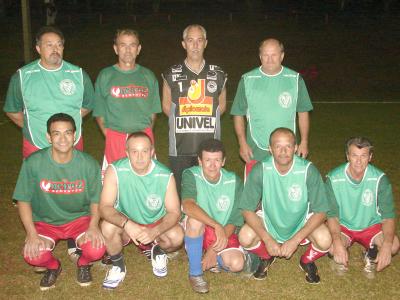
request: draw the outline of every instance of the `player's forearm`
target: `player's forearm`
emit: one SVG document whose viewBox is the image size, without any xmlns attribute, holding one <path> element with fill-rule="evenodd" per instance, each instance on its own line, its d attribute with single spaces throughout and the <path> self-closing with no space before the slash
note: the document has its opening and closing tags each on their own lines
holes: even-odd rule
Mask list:
<svg viewBox="0 0 400 300">
<path fill-rule="evenodd" d="M 236 226 L 232 224 L 228 224 L 224 226 L 225 235 L 228 237 L 229 237 L 235 232 Z"/>
<path fill-rule="evenodd" d="M 234 123 L 234 127 L 237 138 L 238 139 L 239 145 L 245 144 L 247 143 L 246 139 L 245 126 L 245 121 L 243 116 L 235 116 L 233 117 Z"/>
<path fill-rule="evenodd" d="M 319 213 L 314 213 L 306 223 L 303 228 L 298 231 L 292 238 L 293 239 L 299 244 L 306 238 L 319 226 L 324 222 L 326 218 L 326 214 L 322 212 L 317 212 Z"/>
<path fill-rule="evenodd" d="M 99 228 L 100 215 L 99 212 L 99 205 L 96 203 L 92 203 L 90 206 L 91 215 L 91 219 L 89 225 L 90 228 Z"/>
<path fill-rule="evenodd" d="M 106 135 L 106 129 L 104 123 L 104 118 L 102 117 L 96 117 L 96 121 L 100 129 L 104 136 Z"/>
<path fill-rule="evenodd" d="M 299 130 L 301 138 L 301 143 L 308 145 L 309 132 L 310 124 L 309 112 L 299 112 L 298 114 Z"/>
<path fill-rule="evenodd" d="M 161 222 L 156 226 L 153 228 L 155 229 L 157 233 L 157 237 L 165 232 L 169 230 L 173 227 L 178 224 L 179 220 L 181 215 L 180 212 L 167 212 L 167 214 L 163 217 Z"/>
<path fill-rule="evenodd" d="M 32 208 L 30 203 L 19 201 L 18 204 L 18 209 L 20 218 L 23 225 L 27 234 L 27 236 L 33 236 L 37 235 L 37 232 L 33 222 L 32 212 Z"/>
<path fill-rule="evenodd" d="M 170 88 L 164 79 L 163 85 L 162 102 L 162 109 L 165 114 L 165 115 L 169 116 L 172 102 L 172 99 L 171 90 Z"/>
<path fill-rule="evenodd" d="M 126 222 L 128 218 L 128 220 L 130 219 L 126 216 L 117 211 L 114 207 L 106 205 L 101 205 L 100 203 L 99 209 L 100 217 L 106 221 L 118 227 L 122 228 Z"/>
<path fill-rule="evenodd" d="M 330 233 L 332 237 L 332 240 L 334 244 L 339 243 L 337 242 L 341 243 L 341 234 L 340 225 L 338 220 L 336 217 L 332 217 L 327 219 L 327 223 Z"/>
<path fill-rule="evenodd" d="M 395 234 L 395 220 L 393 219 L 384 219 L 382 222 L 383 241 L 383 245 L 385 245 L 391 248 L 392 246 Z"/>
<path fill-rule="evenodd" d="M 17 113 L 6 112 L 6 114 L 11 120 L 14 123 L 19 127 L 22 128 L 24 123 L 23 116 L 23 112 L 15 112 Z"/>
<path fill-rule="evenodd" d="M 263 241 L 266 245 L 269 241 L 274 240 L 271 236 L 266 230 L 263 224 L 262 223 L 261 218 L 258 217 L 255 212 L 251 211 L 244 210 L 242 213 L 245 220 L 245 223 L 250 226 L 262 241 Z"/>
<path fill-rule="evenodd" d="M 203 224 L 207 225 L 213 228 L 214 228 L 220 224 L 213 219 L 200 207 L 193 201 L 195 200 L 187 200 L 183 199 L 182 203 L 183 213 L 189 217 L 195 219 Z"/>
</svg>

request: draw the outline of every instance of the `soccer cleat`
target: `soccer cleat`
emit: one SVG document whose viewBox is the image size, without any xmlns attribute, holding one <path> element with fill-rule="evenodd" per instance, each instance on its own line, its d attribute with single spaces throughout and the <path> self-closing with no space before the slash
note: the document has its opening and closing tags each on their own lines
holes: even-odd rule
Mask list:
<svg viewBox="0 0 400 300">
<path fill-rule="evenodd" d="M 55 287 L 55 284 L 59 275 L 61 272 L 62 268 L 60 263 L 59 266 L 57 269 L 47 269 L 42 278 L 40 282 L 40 289 L 41 291 L 45 291 Z"/>
<path fill-rule="evenodd" d="M 68 254 L 70 261 L 76 264 L 82 253 L 82 250 L 77 248 L 69 248 L 68 250 Z"/>
<path fill-rule="evenodd" d="M 125 267 L 125 272 L 122 272 L 121 268 L 117 266 L 113 266 L 107 273 L 105 278 L 103 282 L 103 288 L 108 289 L 114 289 L 124 280 L 126 273 L 126 269 Z"/>
<path fill-rule="evenodd" d="M 254 273 L 253 275 L 254 279 L 258 280 L 262 280 L 266 279 L 268 272 L 269 267 L 274 263 L 276 258 L 275 257 L 271 257 L 268 259 L 260 259 L 257 269 Z"/>
<path fill-rule="evenodd" d="M 166 254 L 161 248 L 159 245 L 154 245 L 151 250 L 151 258 L 153 270 L 154 275 L 158 277 L 165 277 L 167 274 L 167 265 L 168 259 Z"/>
<path fill-rule="evenodd" d="M 45 267 L 35 266 L 34 268 L 34 272 L 38 274 L 41 274 L 47 271 L 47 268 Z"/>
<path fill-rule="evenodd" d="M 314 262 L 307 263 L 303 263 L 300 259 L 300 263 L 299 265 L 302 270 L 306 273 L 306 281 L 311 284 L 317 284 L 320 282 L 320 278 L 318 274 L 318 270 L 317 267 Z"/>
<path fill-rule="evenodd" d="M 141 253 L 145 256 L 146 256 L 147 260 L 150 261 L 151 261 L 151 251 L 153 250 L 149 249 L 141 249 Z"/>
<path fill-rule="evenodd" d="M 78 266 L 77 273 L 77 281 L 80 286 L 89 286 L 92 282 L 92 278 L 90 270 L 91 266 L 90 265 L 86 265 L 84 266 Z"/>
<path fill-rule="evenodd" d="M 363 269 L 363 274 L 369 279 L 374 279 L 375 277 L 376 268 L 376 264 L 373 259 L 368 256 L 368 253 L 366 253 L 364 257 L 365 265 Z"/>
<path fill-rule="evenodd" d="M 193 290 L 198 293 L 205 294 L 203 293 L 208 293 L 209 289 L 208 284 L 204 279 L 202 275 L 198 276 L 189 276 L 189 281 Z"/>
</svg>

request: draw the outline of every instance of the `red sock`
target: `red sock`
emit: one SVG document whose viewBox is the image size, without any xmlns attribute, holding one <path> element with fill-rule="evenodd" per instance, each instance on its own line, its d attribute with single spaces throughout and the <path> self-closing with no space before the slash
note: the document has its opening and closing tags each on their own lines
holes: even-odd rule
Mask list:
<svg viewBox="0 0 400 300">
<path fill-rule="evenodd" d="M 314 261 L 325 255 L 328 251 L 322 251 L 316 248 L 310 243 L 307 249 L 303 255 L 301 257 L 301 262 L 306 263 L 306 264 Z"/>
<path fill-rule="evenodd" d="M 268 253 L 266 249 L 265 244 L 263 241 L 260 241 L 260 243 L 258 247 L 253 249 L 245 249 L 248 251 L 255 254 L 261 258 L 262 259 L 270 259 L 271 257 Z"/>
</svg>

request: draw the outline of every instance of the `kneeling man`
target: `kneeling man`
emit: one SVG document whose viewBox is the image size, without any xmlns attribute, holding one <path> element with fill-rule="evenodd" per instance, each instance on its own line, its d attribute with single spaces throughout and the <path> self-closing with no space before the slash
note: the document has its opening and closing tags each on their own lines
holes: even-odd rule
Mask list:
<svg viewBox="0 0 400 300">
<path fill-rule="evenodd" d="M 348 269 L 348 254 L 347 249 L 355 242 L 361 244 L 366 250 L 364 258 L 365 262 L 364 273 L 368 278 L 375 278 L 375 271 L 381 271 L 391 263 L 391 257 L 399 251 L 399 238 L 395 234 L 395 209 L 394 209 L 392 188 L 388 178 L 383 172 L 371 164 L 373 146 L 369 140 L 363 137 L 355 137 L 348 140 L 346 144 L 346 150 L 347 162 L 334 169 L 328 173 L 326 184 L 328 197 L 333 205 L 328 214 L 328 224 L 334 242 L 330 251 L 336 263 L 335 270 L 341 275 Z"/>
<path fill-rule="evenodd" d="M 321 175 L 312 163 L 295 155 L 297 148 L 295 136 L 291 130 L 286 128 L 277 128 L 271 134 L 269 141 L 269 149 L 272 155 L 255 165 L 245 185 L 240 206 L 246 223 L 241 230 L 239 236 L 240 243 L 249 251 L 258 255 L 261 259 L 258 269 L 254 274 L 255 279 L 261 280 L 266 278 L 268 268 L 274 261 L 276 257 L 289 259 L 297 249 L 299 245 L 303 245 L 311 241 L 306 251 L 301 257 L 300 266 L 306 273 L 306 282 L 314 284 L 319 283 L 320 278 L 314 261 L 323 256 L 328 250 L 331 244 L 331 239 L 328 228 L 323 224 L 329 207 Z M 262 209 L 255 213 L 258 206 Z"/>
<path fill-rule="evenodd" d="M 236 232 L 236 228 L 244 223 L 238 206 L 242 189 L 242 182 L 235 174 L 224 169 L 225 157 L 225 150 L 221 141 L 214 139 L 210 139 L 202 142 L 199 147 L 198 154 L 199 166 L 195 166 L 185 170 L 182 179 L 182 201 L 183 211 L 187 216 L 185 234 L 185 245 L 189 261 L 189 281 L 194 291 L 200 293 L 208 293 L 208 284 L 203 278 L 203 270 L 209 270 L 219 271 L 219 267 L 231 272 L 239 272 L 243 269 L 244 259 L 243 251 L 240 246 Z M 203 257 L 203 249 L 205 252 Z"/>
<path fill-rule="evenodd" d="M 35 152 L 24 161 L 19 176 L 13 197 L 18 203 L 19 214 L 27 235 L 23 252 L 25 261 L 34 266 L 47 268 L 40 284 L 40 290 L 47 290 L 55 286 L 57 278 L 61 271 L 60 261 L 54 257 L 52 251 L 59 240 L 74 239 L 82 253 L 77 262 L 78 269 L 77 276 L 78 285 L 86 286 L 91 284 L 90 263 L 101 258 L 105 252 L 104 241 L 98 226 L 99 221 L 98 206 L 101 189 L 101 173 L 99 164 L 89 155 L 74 149 L 76 127 L 73 117 L 63 113 L 59 113 L 50 117 L 47 123 L 47 138 L 51 146 Z"/>
<path fill-rule="evenodd" d="M 142 249 L 150 248 L 153 273 L 158 277 L 165 277 L 167 273 L 167 257 L 166 252 L 176 251 L 183 243 L 183 231 L 178 222 L 181 215 L 179 200 L 176 189 L 174 177 L 169 169 L 157 161 L 152 159 L 154 150 L 151 140 L 148 135 L 142 132 L 131 133 L 126 142 L 127 157 L 112 163 L 106 170 L 100 204 L 100 210 L 101 216 L 104 220 L 101 225 L 102 232 L 105 237 L 107 252 L 110 256 L 113 267 L 108 271 L 102 286 L 107 289 L 114 289 L 124 280 L 127 269 L 125 265 L 122 253 L 123 246 L 131 241 Z"/>
</svg>

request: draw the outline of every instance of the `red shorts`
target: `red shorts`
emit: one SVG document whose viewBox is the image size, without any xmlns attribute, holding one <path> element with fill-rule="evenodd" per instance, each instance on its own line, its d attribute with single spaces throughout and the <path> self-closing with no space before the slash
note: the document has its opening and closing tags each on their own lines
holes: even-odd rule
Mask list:
<svg viewBox="0 0 400 300">
<path fill-rule="evenodd" d="M 80 236 L 84 234 L 87 229 L 88 229 L 91 217 L 89 216 L 84 216 L 62 225 L 54 225 L 43 222 L 36 222 L 34 223 L 36 230 L 39 235 L 52 241 L 53 243 L 53 249 L 58 240 L 74 239 L 76 241 Z"/>
<path fill-rule="evenodd" d="M 367 249 L 371 247 L 373 244 L 373 240 L 376 236 L 382 232 L 382 225 L 383 224 L 380 223 L 373 225 L 362 230 L 358 231 L 351 230 L 342 225 L 341 226 L 340 225 L 342 234 L 344 234 L 349 240 L 351 246 L 354 242 L 356 242 L 362 245 Z"/>
<path fill-rule="evenodd" d="M 32 144 L 25 138 L 23 138 L 23 145 L 22 150 L 23 158 L 25 159 L 33 153 L 41 149 Z M 75 148 L 80 151 L 83 151 L 83 139 L 82 134 L 80 138 L 78 141 L 75 145 Z"/>
<path fill-rule="evenodd" d="M 108 165 L 115 161 L 120 159 L 126 157 L 126 141 L 130 133 L 125 133 L 106 128 L 105 143 L 105 151 L 102 168 L 102 173 L 104 173 Z M 152 131 L 151 127 L 147 127 L 142 131 L 147 134 L 150 138 L 154 146 L 154 135 Z"/>
<path fill-rule="evenodd" d="M 211 227 L 206 225 L 205 228 L 203 238 L 203 249 L 206 250 L 214 244 L 216 240 L 215 230 Z M 222 252 L 225 250 L 230 249 L 241 249 L 241 247 L 237 235 L 233 233 L 228 239 L 228 241 L 227 245 L 224 250 L 221 251 Z"/>
<path fill-rule="evenodd" d="M 162 219 L 162 218 L 151 224 L 143 224 L 135 223 L 138 224 L 140 226 L 150 228 L 152 228 L 156 226 L 161 223 Z M 152 247 L 152 243 L 147 245 L 139 243 L 138 247 L 143 250 L 144 250 L 148 249 Z M 123 242 L 123 246 L 125 246 L 133 242 L 130 238 L 129 239 Z"/>
</svg>

